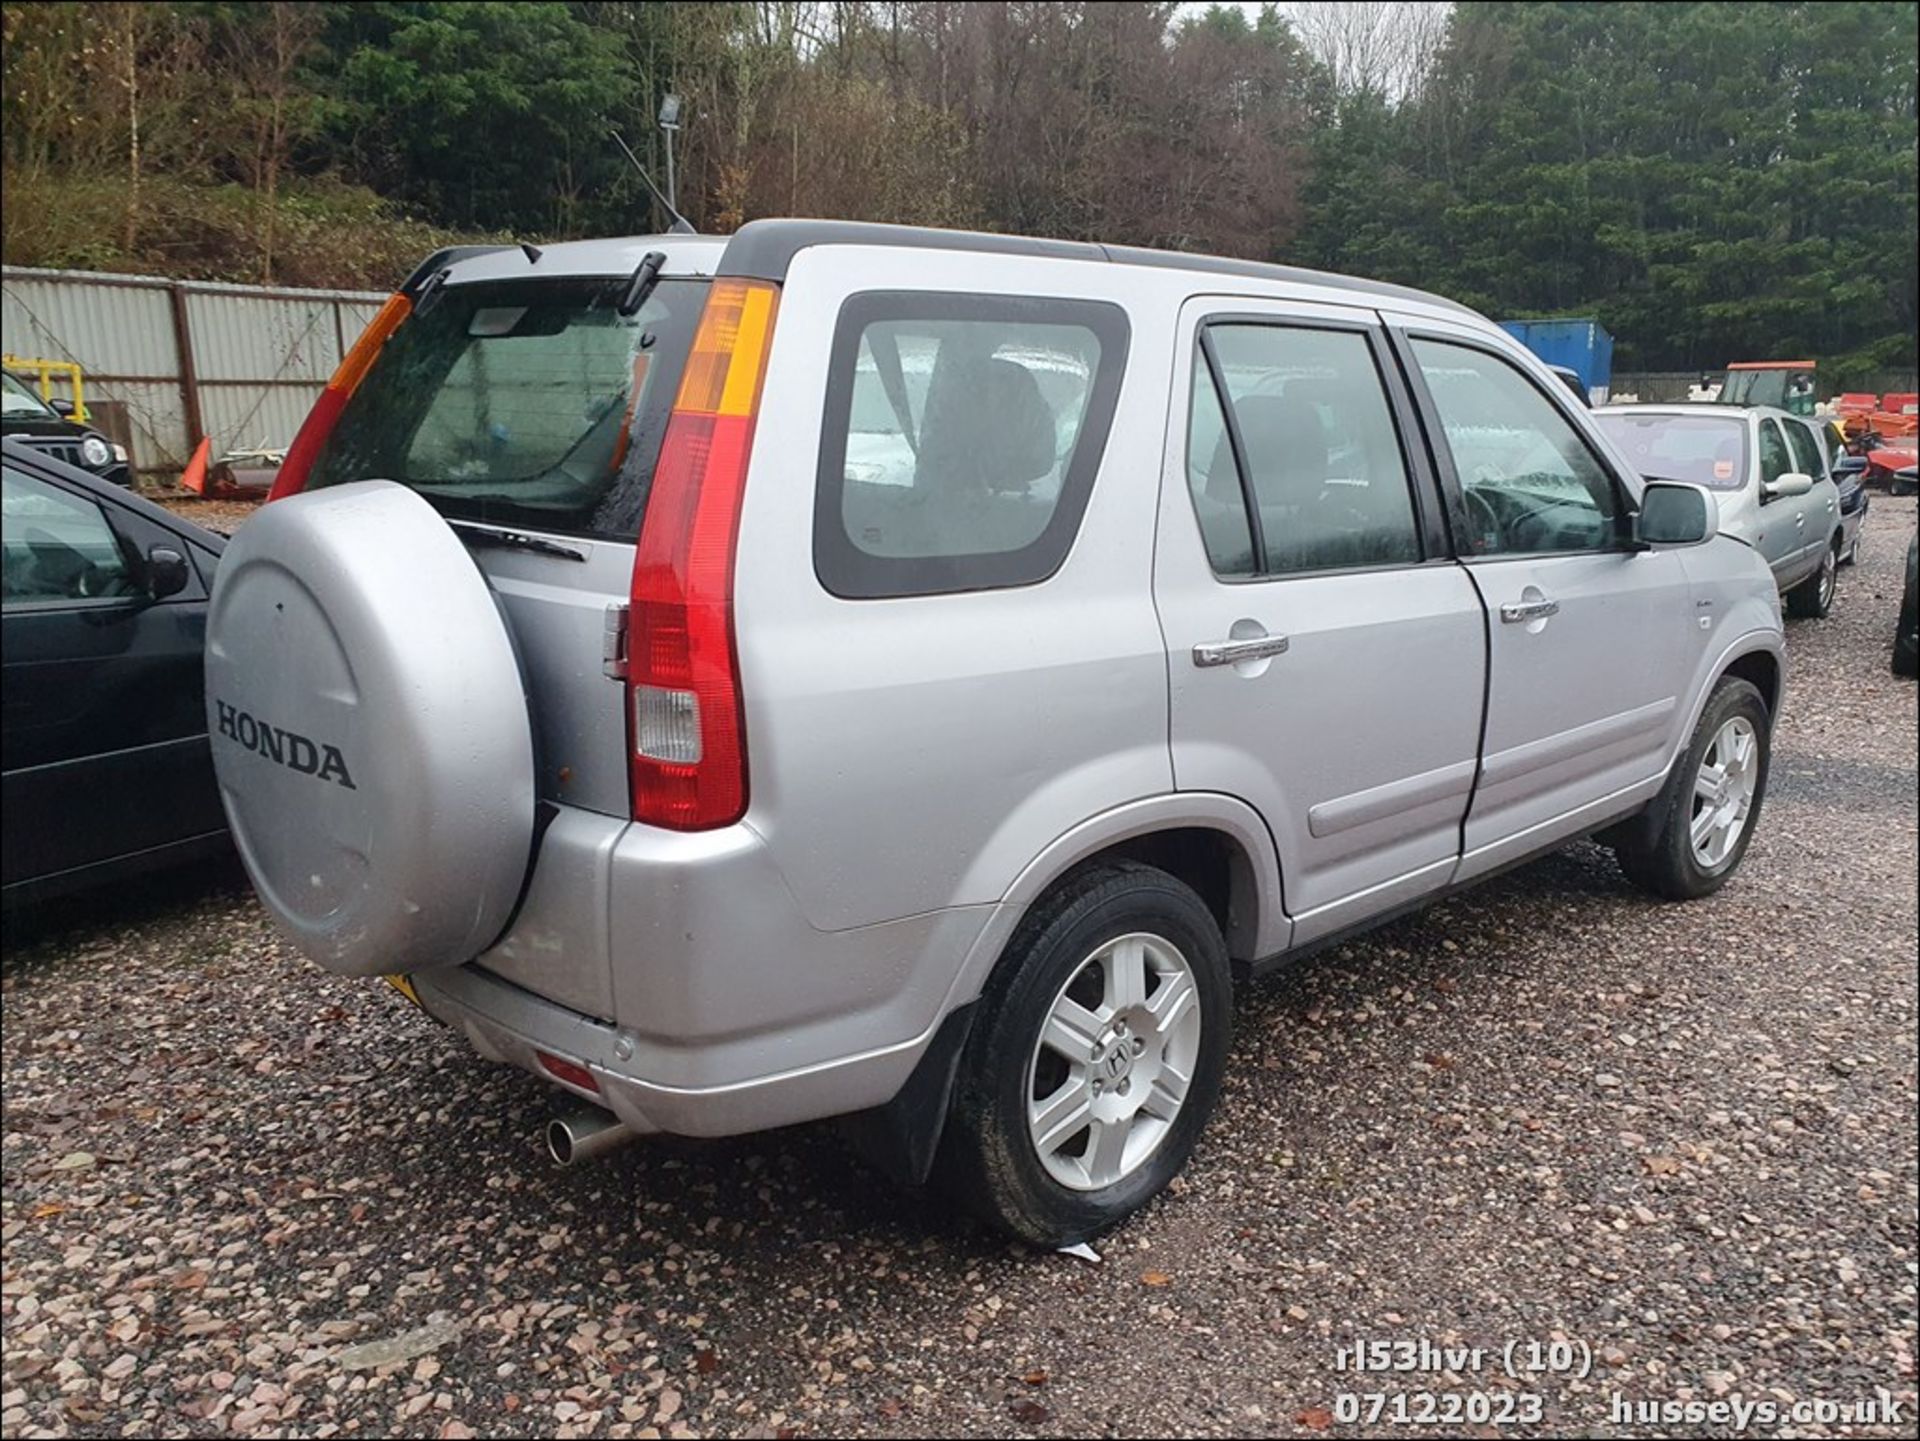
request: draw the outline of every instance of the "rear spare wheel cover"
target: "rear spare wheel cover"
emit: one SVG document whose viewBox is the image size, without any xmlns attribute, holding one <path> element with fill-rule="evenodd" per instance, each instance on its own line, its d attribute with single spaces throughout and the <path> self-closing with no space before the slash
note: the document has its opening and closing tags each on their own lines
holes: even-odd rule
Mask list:
<svg viewBox="0 0 1920 1441">
<path fill-rule="evenodd" d="M 335 973 L 365 975 L 466 963 L 495 939 L 511 917 L 529 862 L 535 816 L 531 731 L 522 677 L 493 593 L 457 536 L 424 499 L 392 482 L 370 481 L 294 496 L 265 506 L 234 535 L 218 566 L 207 623 L 206 688 L 210 742 L 224 806 L 242 859 L 265 905 L 304 952 Z"/>
</svg>

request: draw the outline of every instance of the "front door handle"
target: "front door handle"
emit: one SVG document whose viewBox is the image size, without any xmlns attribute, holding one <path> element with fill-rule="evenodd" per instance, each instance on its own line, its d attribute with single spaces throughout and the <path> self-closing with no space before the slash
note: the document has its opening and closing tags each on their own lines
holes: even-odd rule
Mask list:
<svg viewBox="0 0 1920 1441">
<path fill-rule="evenodd" d="M 1192 648 L 1193 662 L 1198 667 L 1216 667 L 1277 656 L 1289 650 L 1289 639 L 1286 635 L 1271 634 L 1247 639 L 1198 643 Z"/>
<path fill-rule="evenodd" d="M 1503 604 L 1500 609 L 1502 622 L 1512 624 L 1544 619 L 1558 614 L 1559 606 L 1557 600 L 1542 599 Z"/>
</svg>

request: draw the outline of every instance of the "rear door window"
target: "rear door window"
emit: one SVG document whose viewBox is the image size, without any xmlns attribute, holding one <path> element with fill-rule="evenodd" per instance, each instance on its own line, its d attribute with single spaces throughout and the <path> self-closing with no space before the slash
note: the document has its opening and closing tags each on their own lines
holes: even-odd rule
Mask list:
<svg viewBox="0 0 1920 1441">
<path fill-rule="evenodd" d="M 1417 563 L 1423 555 L 1409 479 L 1385 390 L 1368 337 L 1359 331 L 1241 323 L 1215 323 L 1204 334 L 1188 448 L 1189 489 L 1216 574 L 1290 574 L 1318 570 Z M 1222 384 L 1231 410 L 1231 429 L 1218 392 Z M 1254 545 L 1250 521 L 1259 519 L 1259 546 Z"/>
<path fill-rule="evenodd" d="M 831 357 L 815 507 L 815 571 L 829 592 L 851 598 L 917 595 L 1029 584 L 1045 579 L 1061 565 L 1077 533 L 1113 416 L 1129 340 L 1124 311 L 1106 302 L 908 292 L 873 292 L 852 297 L 841 310 Z"/>
<path fill-rule="evenodd" d="M 390 479 L 413 489 L 451 518 L 631 541 L 636 537 L 660 441 L 707 289 L 705 281 L 660 280 L 635 316 L 617 314 L 627 278 L 512 281 L 446 285 L 398 328 L 349 402 L 314 465 L 313 488 L 365 479 Z"/>
</svg>

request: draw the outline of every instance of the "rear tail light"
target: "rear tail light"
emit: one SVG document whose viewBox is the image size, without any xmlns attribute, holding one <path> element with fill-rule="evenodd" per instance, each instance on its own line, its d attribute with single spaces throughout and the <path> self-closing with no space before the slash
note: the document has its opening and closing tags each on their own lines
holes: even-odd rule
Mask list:
<svg viewBox="0 0 1920 1441">
<path fill-rule="evenodd" d="M 314 462 L 348 402 L 386 342 L 412 312 L 412 302 L 406 294 L 397 293 L 389 297 L 351 349 L 346 354 L 302 426 L 279 469 L 268 497 L 269 501 L 302 492 Z"/>
<path fill-rule="evenodd" d="M 686 831 L 730 825 L 745 812 L 747 791 L 745 740 L 732 612 L 733 571 L 740 507 L 779 294 L 772 284 L 727 278 L 712 283 L 656 464 L 632 580 L 629 698 L 632 811 L 635 820 Z"/>
</svg>

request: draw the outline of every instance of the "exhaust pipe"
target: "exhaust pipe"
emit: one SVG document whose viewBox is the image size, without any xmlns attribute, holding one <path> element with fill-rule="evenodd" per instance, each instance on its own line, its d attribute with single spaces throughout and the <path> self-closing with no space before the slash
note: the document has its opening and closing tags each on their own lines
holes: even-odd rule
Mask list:
<svg viewBox="0 0 1920 1441">
<path fill-rule="evenodd" d="M 613 1150 L 634 1139 L 636 1135 L 614 1116 L 603 1110 L 591 1109 L 572 1116 L 554 1118 L 547 1126 L 545 1136 L 547 1148 L 554 1162 L 562 1166 L 578 1164 Z"/>
</svg>

